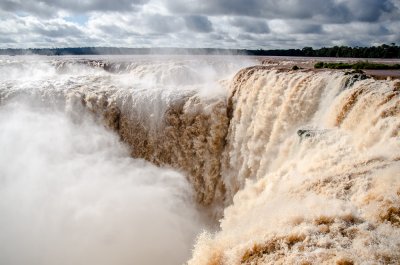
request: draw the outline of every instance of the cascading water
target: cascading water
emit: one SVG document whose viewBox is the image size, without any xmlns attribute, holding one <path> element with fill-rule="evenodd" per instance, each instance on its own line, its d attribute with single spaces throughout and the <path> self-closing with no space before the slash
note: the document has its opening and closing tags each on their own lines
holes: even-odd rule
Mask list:
<svg viewBox="0 0 400 265">
<path fill-rule="evenodd" d="M 238 73 L 231 86 L 229 102 L 230 121 L 222 165 L 222 174 L 228 206 L 233 199 L 233 204 L 225 209 L 220 231 L 214 235 L 203 233 L 196 245 L 191 264 L 399 264 L 400 257 L 400 81 L 357 80 L 356 75 L 345 75 L 341 72 L 328 72 L 273 70 L 260 66 L 245 69 Z"/>
<path fill-rule="evenodd" d="M 218 80 L 225 74 L 232 74 L 247 62 L 221 60 L 212 62 L 182 59 L 177 61 L 169 59 L 119 64 L 93 60 L 32 58 L 23 59 L 15 58 L 0 61 L 0 170 L 0 263 L 9 265 L 24 264 L 42 265 L 55 264 L 181 264 L 189 259 L 195 236 L 203 229 L 213 229 L 215 221 L 208 218 L 214 211 L 197 204 L 210 205 L 218 188 L 219 160 L 227 127 L 223 82 Z M 160 167 L 144 162 L 143 158 Z"/>
<path fill-rule="evenodd" d="M 16 60 L 5 59 L 0 62 L 0 145 L 5 152 L 0 158 L 0 214 L 5 217 L 0 222 L 0 262 L 7 264 L 58 264 L 67 256 L 66 264 L 110 263 L 127 264 L 178 264 L 186 260 L 195 235 L 205 229 L 198 239 L 189 264 L 362 264 L 399 264 L 400 256 L 400 81 L 361 80 L 354 75 L 328 71 L 291 71 L 262 66 L 255 66 L 241 70 L 232 80 L 230 75 L 254 62 L 226 57 L 168 58 L 163 59 L 138 57 L 126 60 L 72 58 L 44 60 Z M 221 227 L 212 233 L 214 219 L 222 216 Z M 156 167 L 137 159 L 145 159 L 160 167 Z M 111 129 L 126 145 L 121 145 Z"/>
</svg>

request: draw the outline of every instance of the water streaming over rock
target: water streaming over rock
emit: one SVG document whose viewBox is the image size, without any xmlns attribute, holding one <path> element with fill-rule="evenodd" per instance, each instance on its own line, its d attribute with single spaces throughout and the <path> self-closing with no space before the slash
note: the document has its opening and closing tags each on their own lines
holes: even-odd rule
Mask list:
<svg viewBox="0 0 400 265">
<path fill-rule="evenodd" d="M 128 147 L 131 157 L 145 159 L 158 166 L 174 168 L 184 173 L 194 191 L 196 201 L 211 218 L 222 218 L 220 230 L 202 233 L 197 241 L 189 264 L 340 264 L 398 264 L 400 260 L 400 81 L 361 80 L 354 74 L 347 75 L 339 71 L 292 71 L 262 66 L 254 66 L 242 69 L 232 78 L 236 71 L 253 63 L 243 59 L 232 60 L 227 57 L 152 59 L 141 57 L 134 60 L 68 59 L 44 61 L 1 61 L 0 103 L 3 109 L 11 102 L 29 102 L 30 106 L 52 109 L 65 113 L 75 123 L 84 122 L 88 117 L 114 131 Z"/>
<path fill-rule="evenodd" d="M 397 264 L 400 260 L 400 82 L 367 80 L 352 82 L 357 77 L 337 72 L 270 70 L 260 66 L 241 70 L 231 84 L 229 100 L 230 123 L 221 168 L 227 203 L 220 231 L 213 235 L 204 232 L 197 242 L 193 258 L 188 264 Z"/>
</svg>

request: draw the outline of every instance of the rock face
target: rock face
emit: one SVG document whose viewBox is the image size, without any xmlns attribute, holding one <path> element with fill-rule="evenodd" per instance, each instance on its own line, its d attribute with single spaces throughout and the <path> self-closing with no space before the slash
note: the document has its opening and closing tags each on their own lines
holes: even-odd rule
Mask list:
<svg viewBox="0 0 400 265">
<path fill-rule="evenodd" d="M 168 106 L 164 115 L 162 125 L 156 128 L 144 127 L 140 116 L 132 115 L 120 110 L 112 112 L 117 115 L 107 115 L 109 111 L 104 111 L 106 124 L 118 124 L 116 130 L 124 142 L 128 143 L 132 148 L 132 157 L 142 158 L 152 162 L 157 165 L 171 166 L 186 172 L 196 192 L 198 202 L 205 205 L 211 204 L 217 196 L 222 196 L 221 192 L 220 159 L 224 145 L 224 139 L 226 135 L 228 124 L 226 112 L 226 105 L 223 100 L 205 103 L 199 98 L 194 96 Z"/>
<path fill-rule="evenodd" d="M 224 190 L 220 173 L 220 160 L 225 143 L 228 125 L 226 99 L 224 94 L 226 83 L 214 80 L 224 69 L 229 72 L 233 66 L 225 62 L 203 62 L 199 61 L 123 62 L 110 62 L 91 60 L 62 60 L 43 64 L 46 81 L 18 80 L 13 79 L 0 84 L 0 103 L 16 99 L 26 98 L 31 102 L 54 107 L 62 111 L 67 111 L 76 121 L 88 116 L 81 113 L 87 113 L 117 133 L 130 148 L 132 157 L 145 159 L 157 165 L 173 167 L 186 173 L 195 190 L 196 198 L 200 204 L 205 205 L 222 202 Z M 22 62 L 4 66 L 5 70 L 15 68 L 15 64 L 30 71 L 33 66 Z M 207 72 L 206 76 L 200 73 L 202 71 Z M 197 68 L 192 68 L 194 63 Z M 212 80 L 207 80 L 207 76 Z"/>
</svg>

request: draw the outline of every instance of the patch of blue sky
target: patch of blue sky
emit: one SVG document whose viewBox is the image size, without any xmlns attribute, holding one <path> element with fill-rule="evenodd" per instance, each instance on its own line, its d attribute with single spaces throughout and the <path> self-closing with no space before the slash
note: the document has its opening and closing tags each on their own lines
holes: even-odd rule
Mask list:
<svg viewBox="0 0 400 265">
<path fill-rule="evenodd" d="M 64 16 L 64 20 L 78 24 L 83 25 L 88 21 L 88 16 L 86 15 L 80 14 L 82 15 L 76 15 L 65 17 Z"/>
<path fill-rule="evenodd" d="M 22 11 L 16 11 L 15 14 L 20 17 L 26 17 L 30 15 L 29 13 Z"/>
</svg>

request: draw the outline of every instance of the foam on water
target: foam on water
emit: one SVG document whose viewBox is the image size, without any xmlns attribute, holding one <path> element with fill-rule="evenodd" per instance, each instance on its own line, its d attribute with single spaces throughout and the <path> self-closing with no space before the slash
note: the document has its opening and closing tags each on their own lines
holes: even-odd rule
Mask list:
<svg viewBox="0 0 400 265">
<path fill-rule="evenodd" d="M 226 190 L 225 199 L 228 206 L 221 221 L 221 231 L 215 234 L 204 233 L 197 242 L 193 258 L 188 264 L 396 264 L 400 262 L 400 134 L 400 83 L 369 80 L 351 82 L 357 76 L 345 75 L 340 72 L 286 71 L 269 70 L 263 67 L 253 67 L 241 71 L 235 78 L 231 86 L 229 105 L 230 111 L 230 122 L 221 173 Z"/>
<path fill-rule="evenodd" d="M 64 253 L 70 253 L 73 259 L 70 263 L 106 261 L 122 263 L 129 259 L 142 264 L 160 264 L 152 255 L 124 255 L 133 248 L 140 253 L 163 253 L 172 259 L 162 259 L 163 264 L 181 262 L 186 258 L 194 235 L 206 226 L 205 215 L 211 223 L 220 217 L 220 230 L 201 233 L 188 264 L 398 264 L 400 260 L 400 108 L 400 83 L 396 81 L 379 81 L 337 71 L 301 71 L 277 70 L 270 66 L 256 66 L 240 70 L 233 79 L 234 72 L 250 63 L 242 58 L 235 60 L 224 58 L 200 58 L 142 59 L 135 61 L 121 61 L 71 58 L 67 59 L 52 59 L 35 65 L 17 59 L 0 62 L 3 73 L 0 84 L 1 124 L 1 146 L 9 149 L 12 156 L 2 155 L 1 167 L 3 179 L 0 209 L 4 212 L 3 235 L 11 243 L 3 256 L 16 261 L 35 256 L 39 264 L 52 263 Z M 18 255 L 17 240 L 27 233 L 26 255 Z M 96 249 L 105 249 L 110 236 L 112 252 L 95 256 Z M 52 243 L 57 240 L 65 240 L 63 253 Z M 127 154 L 152 162 L 153 165 L 129 158 Z M 46 235 L 42 245 L 37 243 L 40 234 Z M 149 244 L 156 236 L 161 239 L 156 245 Z M 32 209 L 36 209 L 39 214 L 36 218 Z M 179 173 L 163 167 L 176 168 Z M 27 225 L 30 216 L 33 226 Z M 75 239 L 83 243 L 74 245 Z"/>
</svg>

